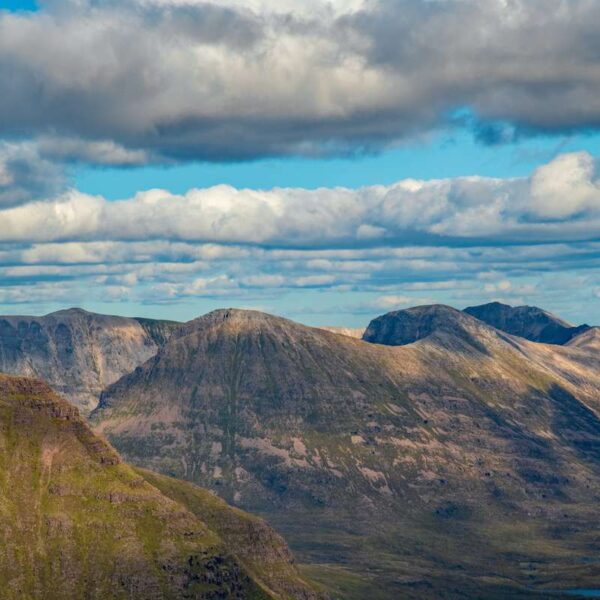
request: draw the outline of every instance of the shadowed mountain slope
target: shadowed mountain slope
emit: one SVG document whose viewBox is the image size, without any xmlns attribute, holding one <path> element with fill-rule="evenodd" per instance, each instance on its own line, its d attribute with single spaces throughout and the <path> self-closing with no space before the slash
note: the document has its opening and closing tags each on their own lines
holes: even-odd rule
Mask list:
<svg viewBox="0 0 600 600">
<path fill-rule="evenodd" d="M 123 463 L 114 449 L 93 433 L 74 407 L 56 395 L 46 384 L 33 380 L 0 376 L 0 578 L 2 599 L 62 600 L 66 598 L 149 600 L 201 599 L 306 600 L 318 598 L 298 574 L 283 540 L 258 519 L 230 507 L 194 486 L 135 470 Z M 250 543 L 254 557 L 248 558 Z"/>
<path fill-rule="evenodd" d="M 587 324 L 575 327 L 552 314 L 537 307 L 525 306 L 514 307 L 497 302 L 466 308 L 464 312 L 500 330 L 535 342 L 562 345 L 588 329 Z"/>
<path fill-rule="evenodd" d="M 265 516 L 282 531 L 303 560 L 312 563 L 311 573 L 345 598 L 487 598 L 526 597 L 546 588 L 599 586 L 597 567 L 587 559 L 598 553 L 597 504 L 600 499 L 600 422 L 594 408 L 600 394 L 586 351 L 535 344 L 506 335 L 465 314 L 446 307 L 422 307 L 410 313 L 398 348 L 369 343 L 251 311 L 219 310 L 184 325 L 152 359 L 108 388 L 92 421 L 130 461 L 210 487 L 227 500 Z M 369 327 L 392 341 L 398 327 Z M 562 371 L 578 368 L 577 382 Z"/>
<path fill-rule="evenodd" d="M 439 342 L 444 338 L 450 341 L 459 340 L 482 352 L 486 351 L 485 346 L 478 340 L 480 335 L 487 336 L 487 328 L 481 325 L 471 317 L 453 308 L 443 305 L 431 305 L 429 306 L 420 306 L 388 313 L 373 320 L 366 329 L 362 339 L 367 342 L 391 346 L 404 346 L 435 335 Z"/>
<path fill-rule="evenodd" d="M 158 321 L 107 316 L 87 312 L 80 309 L 70 309 L 39 317 L 28 317 L 16 316 L 0 317 L 0 372 L 43 379 L 86 413 L 96 406 L 102 389 L 153 356 L 179 324 L 168 321 Z"/>
</svg>

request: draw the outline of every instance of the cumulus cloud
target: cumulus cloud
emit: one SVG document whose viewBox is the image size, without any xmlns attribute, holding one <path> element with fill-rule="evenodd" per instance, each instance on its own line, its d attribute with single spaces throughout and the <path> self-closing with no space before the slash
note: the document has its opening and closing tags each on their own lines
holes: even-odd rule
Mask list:
<svg viewBox="0 0 600 600">
<path fill-rule="evenodd" d="M 164 190 L 150 190 L 123 201 L 111 201 L 70 190 L 52 201 L 34 202 L 0 211 L 0 242 L 144 241 L 157 240 L 287 248 L 375 247 L 385 245 L 479 245 L 486 243 L 520 244 L 534 242 L 584 241 L 600 236 L 600 192 L 594 159 L 587 153 L 565 154 L 536 170 L 530 178 L 504 179 L 473 177 L 425 181 L 405 180 L 389 186 L 373 186 L 355 190 L 343 188 L 308 190 L 304 189 L 242 190 L 223 185 L 207 189 L 194 189 L 183 195 L 176 195 Z"/>
<path fill-rule="evenodd" d="M 597 165 L 592 156 L 584 152 L 563 155 L 558 157 L 550 163 L 537 169 L 532 179 L 531 188 L 531 200 L 532 208 L 537 215 L 551 219 L 564 219 L 583 212 L 600 212 L 600 182 L 597 178 Z"/>
<path fill-rule="evenodd" d="M 0 209 L 0 304 L 38 306 L 72 304 L 86 298 L 101 298 L 104 303 L 171 305 L 203 303 L 208 308 L 239 303 L 275 307 L 285 298 L 320 297 L 318 310 L 333 315 L 342 291 L 349 304 L 343 309 L 361 316 L 419 303 L 441 301 L 459 305 L 494 299 L 541 304 L 557 310 L 573 296 L 583 305 L 593 299 L 600 282 L 600 208 L 596 160 L 586 153 L 562 155 L 522 179 L 499 179 L 476 177 L 426 181 L 406 180 L 387 186 L 374 186 L 355 190 L 342 188 L 309 190 L 304 189 L 240 190 L 227 186 L 193 190 L 180 196 L 161 189 L 142 192 L 127 200 L 111 201 L 70 189 L 55 196 Z"/>
<path fill-rule="evenodd" d="M 375 149 L 454 123 L 474 127 L 479 138 L 490 143 L 534 132 L 569 132 L 576 128 L 597 128 L 600 124 L 600 77 L 596 66 L 600 55 L 596 26 L 600 19 L 600 4 L 591 0 L 487 0 L 313 0 L 306 2 L 263 0 L 124 0 L 52 0 L 36 13 L 0 13 L 0 134 L 63 138 L 68 158 L 104 164 L 130 164 L 145 160 L 189 159 L 230 160 L 289 154 L 317 155 Z M 465 106 L 472 117 L 464 120 Z"/>
</svg>

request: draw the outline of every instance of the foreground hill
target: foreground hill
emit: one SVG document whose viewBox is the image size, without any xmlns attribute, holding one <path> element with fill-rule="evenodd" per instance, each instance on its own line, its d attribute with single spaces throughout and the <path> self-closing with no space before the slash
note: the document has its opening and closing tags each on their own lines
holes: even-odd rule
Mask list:
<svg viewBox="0 0 600 600">
<path fill-rule="evenodd" d="M 342 336 L 257 312 L 229 310 L 215 311 L 182 327 L 154 357 L 107 389 L 92 420 L 130 461 L 208 486 L 230 501 L 268 517 L 286 536 L 304 560 L 312 563 L 311 573 L 345 598 L 519 598 L 550 588 L 599 587 L 597 566 L 592 559 L 600 551 L 597 512 L 600 495 L 600 422 L 595 411 L 600 394 L 593 360 L 585 350 L 535 344 L 506 335 L 470 316 L 446 307 L 425 307 L 399 318 L 411 325 L 403 346 L 391 347 Z M 395 327 L 379 322 L 386 336 Z"/>
<path fill-rule="evenodd" d="M 0 571 L 1 597 L 6 600 L 21 599 L 60 600 L 67 598 L 149 600 L 185 598 L 196 599 L 310 600 L 317 597 L 299 576 L 283 540 L 258 519 L 229 507 L 202 489 L 128 467 L 105 441 L 95 436 L 72 406 L 57 396 L 46 384 L 32 380 L 0 376 Z"/>
<path fill-rule="evenodd" d="M 100 315 L 77 309 L 71 309 L 53 313 L 43 317 L 0 317 L 0 372 L 43 379 L 86 413 L 96 406 L 102 389 L 154 355 L 178 324 L 173 322 L 126 318 Z"/>
<path fill-rule="evenodd" d="M 590 326 L 584 325 L 576 327 L 554 315 L 537 307 L 525 306 L 514 307 L 497 302 L 466 308 L 464 312 L 500 330 L 532 341 L 544 343 L 562 345 L 587 330 Z"/>
</svg>

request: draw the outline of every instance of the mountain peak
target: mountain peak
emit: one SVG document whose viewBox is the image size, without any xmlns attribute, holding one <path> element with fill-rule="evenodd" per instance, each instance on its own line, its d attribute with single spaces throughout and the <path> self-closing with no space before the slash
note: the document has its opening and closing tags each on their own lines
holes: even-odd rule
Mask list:
<svg viewBox="0 0 600 600">
<path fill-rule="evenodd" d="M 535 342 L 563 345 L 576 336 L 589 328 L 587 325 L 575 327 L 566 321 L 551 313 L 535 306 L 519 306 L 515 307 L 497 302 L 493 302 L 484 305 L 468 307 L 464 312 L 497 329 Z"/>
<path fill-rule="evenodd" d="M 371 321 L 363 337 L 366 342 L 394 346 L 408 345 L 426 338 L 435 334 L 447 337 L 450 336 L 465 341 L 481 350 L 482 346 L 477 337 L 482 328 L 480 322 L 458 310 L 446 305 L 436 304 L 419 306 L 388 313 Z"/>
</svg>

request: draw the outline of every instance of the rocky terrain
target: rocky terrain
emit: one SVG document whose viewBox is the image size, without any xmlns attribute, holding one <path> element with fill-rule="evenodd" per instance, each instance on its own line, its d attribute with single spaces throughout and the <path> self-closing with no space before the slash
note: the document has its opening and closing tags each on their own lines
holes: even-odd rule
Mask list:
<svg viewBox="0 0 600 600">
<path fill-rule="evenodd" d="M 67 598 L 147 600 L 187 599 L 316 600 L 319 596 L 300 575 L 283 540 L 261 520 L 230 507 L 203 489 L 129 467 L 105 441 L 94 434 L 73 406 L 60 398 L 44 383 L 28 379 L 0 376 L 0 595 L 3 600 L 63 600 Z"/>
<path fill-rule="evenodd" d="M 533 341 L 542 343 L 563 345 L 588 329 L 589 325 L 574 326 L 553 314 L 539 308 L 530 306 L 524 306 L 514 307 L 497 302 L 466 308 L 464 312 L 502 331 Z"/>
<path fill-rule="evenodd" d="M 372 322 L 362 341 L 253 311 L 220 310 L 180 327 L 153 358 L 106 389 L 91 421 L 131 462 L 204 485 L 229 501 L 267 517 L 283 533 L 309 569 L 335 596 L 347 598 L 492 598 L 549 596 L 546 590 L 600 587 L 598 509 L 600 494 L 600 360 L 596 330 L 587 331 L 563 346 L 534 343 L 502 332 L 465 313 L 447 307 L 433 306 L 391 313 Z"/>
<path fill-rule="evenodd" d="M 0 317 L 0 372 L 43 379 L 86 413 L 96 406 L 101 390 L 153 356 L 179 324 L 173 322 L 105 316 L 87 312 L 80 309 L 70 309 L 39 317 Z"/>
</svg>

